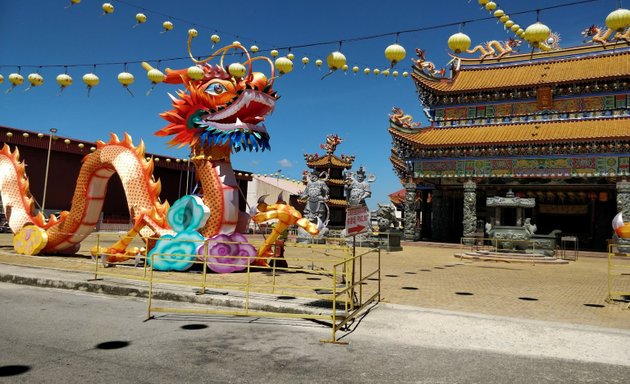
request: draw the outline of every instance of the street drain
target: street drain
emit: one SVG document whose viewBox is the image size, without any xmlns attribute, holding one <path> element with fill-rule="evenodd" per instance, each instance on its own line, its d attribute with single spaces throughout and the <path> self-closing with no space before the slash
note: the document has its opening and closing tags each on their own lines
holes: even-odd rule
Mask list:
<svg viewBox="0 0 630 384">
<path fill-rule="evenodd" d="M 188 324 L 181 326 L 182 329 L 187 330 L 196 330 L 208 328 L 209 327 L 205 324 Z"/>
<path fill-rule="evenodd" d="M 586 304 L 582 304 L 587 307 L 599 308 L 603 308 L 606 306 L 601 304 L 600 304 L 584 303 Z"/>
<path fill-rule="evenodd" d="M 96 349 L 110 350 L 123 348 L 129 346 L 130 343 L 126 341 L 111 341 L 109 342 L 104 342 L 96 345 Z"/>
<path fill-rule="evenodd" d="M 0 377 L 4 377 L 15 376 L 28 372 L 31 368 L 30 366 L 22 365 L 8 365 L 6 366 L 0 366 Z"/>
<path fill-rule="evenodd" d="M 519 300 L 528 301 L 538 301 L 538 299 L 537 298 L 529 297 L 518 297 Z"/>
<path fill-rule="evenodd" d="M 403 286 L 402 289 L 405 290 L 418 290 L 418 288 L 417 287 L 407 286 Z"/>
<path fill-rule="evenodd" d="M 469 296 L 473 295 L 473 293 L 469 292 L 455 292 L 456 295 Z"/>
</svg>

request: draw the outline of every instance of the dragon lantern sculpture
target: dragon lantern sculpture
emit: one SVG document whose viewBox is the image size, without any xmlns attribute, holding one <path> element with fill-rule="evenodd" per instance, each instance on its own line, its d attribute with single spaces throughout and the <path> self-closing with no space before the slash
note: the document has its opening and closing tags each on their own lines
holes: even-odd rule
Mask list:
<svg viewBox="0 0 630 384">
<path fill-rule="evenodd" d="M 192 35 L 188 38 L 188 51 L 195 69 L 166 70 L 165 83 L 182 85 L 186 88 L 177 92 L 177 96 L 170 95 L 174 108 L 160 115 L 170 124 L 154 133 L 158 136 L 170 136 L 170 146 L 190 147 L 197 177 L 202 186 L 203 196 L 192 202 L 173 205 L 185 209 L 209 210 L 210 214 L 194 225 L 177 223 L 178 213 L 169 212 L 169 204 L 159 202 L 160 183 L 152 179 L 153 161 L 144 159 L 144 143 L 135 148 L 128 133 L 122 141 L 113 133 L 109 143 L 97 142 L 97 149 L 85 157 L 74 194 L 70 211 L 45 219 L 42 214 L 33 215 L 34 201 L 28 189 L 28 182 L 16 148 L 12 153 L 6 143 L 0 152 L 0 187 L 10 226 L 14 233 L 14 247 L 18 253 L 26 254 L 74 252 L 78 250 L 79 243 L 92 232 L 100 214 L 109 178 L 116 172 L 122 181 L 134 226 L 124 238 L 109 248 L 93 250 L 93 254 L 105 254 L 108 262 L 129 258 L 127 247 L 135 235 L 161 237 L 153 249 L 176 255 L 179 251 L 159 242 L 184 237 L 183 244 L 194 242 L 199 248 L 185 254 L 201 252 L 207 238 L 204 252 L 213 252 L 208 247 L 216 247 L 218 252 L 227 252 L 225 256 L 246 257 L 246 263 L 238 259 L 233 263 L 244 267 L 256 257 L 258 264 L 264 265 L 269 253 L 266 243 L 257 254 L 241 234 L 246 231 L 250 216 L 238 210 L 238 186 L 230 161 L 231 153 L 243 150 L 270 150 L 269 137 L 264 124 L 265 117 L 273 111 L 278 97 L 273 89 L 274 78 L 274 65 L 270 59 L 262 56 L 251 57 L 245 47 L 237 42 L 220 49 L 204 60 L 196 60 L 190 50 Z M 154 264 L 157 269 L 185 270 L 193 263 L 179 257 L 172 263 Z M 246 59 L 243 63 L 236 63 L 224 67 L 224 56 L 231 50 L 241 51 Z M 271 70 L 270 77 L 252 70 L 252 63 L 258 60 L 268 61 Z M 309 232 L 317 233 L 317 229 L 295 216 L 300 213 L 292 213 L 290 223 L 309 227 Z M 216 272 L 230 272 L 239 268 L 224 268 L 215 264 Z M 267 209 L 264 217 L 257 217 L 257 221 L 263 221 L 272 217 Z M 208 63 L 220 55 L 219 65 L 212 65 Z M 150 64 L 143 63 L 144 69 L 151 70 Z M 185 211 L 178 216 L 186 216 L 191 212 Z M 271 237 L 267 242 L 273 244 Z"/>
</svg>

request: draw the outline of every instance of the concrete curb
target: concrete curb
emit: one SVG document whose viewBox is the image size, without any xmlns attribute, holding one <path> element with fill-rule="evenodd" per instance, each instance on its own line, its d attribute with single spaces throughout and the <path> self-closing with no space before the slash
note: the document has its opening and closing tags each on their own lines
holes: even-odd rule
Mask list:
<svg viewBox="0 0 630 384">
<path fill-rule="evenodd" d="M 0 282 L 48 288 L 72 290 L 117 296 L 125 296 L 143 298 L 149 298 L 149 290 L 146 282 L 142 281 L 118 279 L 114 278 L 106 280 L 91 280 L 88 274 L 80 272 L 51 270 L 45 268 L 18 266 L 0 263 L 2 267 L 0 274 Z M 240 291 L 231 291 L 223 290 L 219 292 L 208 289 L 205 294 L 198 294 L 181 286 L 160 284 L 153 284 L 152 300 L 157 300 L 241 309 L 245 308 L 245 293 Z M 315 300 L 296 299 L 289 302 L 283 301 L 279 303 L 276 295 L 252 294 L 249 301 L 249 310 L 254 311 L 318 315 L 326 315 L 332 312 L 326 308 L 318 306 Z"/>
</svg>

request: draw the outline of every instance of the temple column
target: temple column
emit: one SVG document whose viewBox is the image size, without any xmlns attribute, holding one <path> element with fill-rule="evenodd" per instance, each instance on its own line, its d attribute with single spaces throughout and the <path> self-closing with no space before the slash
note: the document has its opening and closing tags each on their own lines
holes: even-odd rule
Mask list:
<svg viewBox="0 0 630 384">
<path fill-rule="evenodd" d="M 625 179 L 616 183 L 616 187 L 617 197 L 616 201 L 617 205 L 617 212 L 622 212 L 623 217 L 625 222 L 630 221 L 630 183 Z M 619 238 L 616 233 L 613 232 L 613 241 L 618 244 L 618 251 L 622 253 L 630 253 L 630 239 Z"/>
<path fill-rule="evenodd" d="M 474 237 L 476 230 L 476 224 L 477 220 L 476 211 L 476 183 L 471 180 L 469 180 L 463 184 L 464 191 L 463 212 L 463 237 Z"/>
<path fill-rule="evenodd" d="M 416 185 L 412 182 L 408 182 L 405 186 L 404 220 L 404 230 L 403 239 L 409 241 L 414 241 L 415 237 L 417 221 L 416 214 Z"/>
<path fill-rule="evenodd" d="M 627 180 L 623 180 L 616 183 L 617 201 L 617 212 L 622 212 L 625 220 L 630 221 L 630 182 L 626 181 Z"/>
</svg>

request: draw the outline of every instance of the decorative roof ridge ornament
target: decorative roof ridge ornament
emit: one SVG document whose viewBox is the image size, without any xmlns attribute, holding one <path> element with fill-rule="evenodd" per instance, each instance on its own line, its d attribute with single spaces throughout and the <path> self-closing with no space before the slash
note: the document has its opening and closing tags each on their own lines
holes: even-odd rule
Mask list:
<svg viewBox="0 0 630 384">
<path fill-rule="evenodd" d="M 392 114 L 389 114 L 389 121 L 393 124 L 392 127 L 402 132 L 409 133 L 413 133 L 417 132 L 420 127 L 420 122 L 414 122 L 412 116 L 404 113 L 403 109 L 395 106 L 396 107 L 392 107 Z"/>
<path fill-rule="evenodd" d="M 438 71 L 435 66 L 432 62 L 426 60 L 425 55 L 425 51 L 419 48 L 415 49 L 418 59 L 411 59 L 417 69 L 421 72 L 433 79 L 438 79 L 445 78 L 446 71 L 445 68 L 440 68 Z"/>
<path fill-rule="evenodd" d="M 623 41 L 630 44 L 630 10 L 619 8 L 608 15 L 605 20 L 607 29 L 605 30 L 594 24 L 582 31 L 580 35 L 588 39 L 583 41 L 586 42 L 598 43 L 605 47 L 607 43 Z"/>
</svg>

